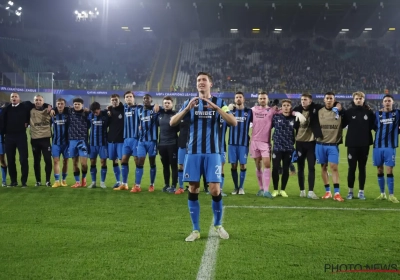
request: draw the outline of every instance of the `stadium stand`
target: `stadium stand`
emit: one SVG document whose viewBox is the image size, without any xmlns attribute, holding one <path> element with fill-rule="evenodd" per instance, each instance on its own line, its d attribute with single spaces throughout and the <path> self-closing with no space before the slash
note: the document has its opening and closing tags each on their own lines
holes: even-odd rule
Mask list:
<svg viewBox="0 0 400 280">
<path fill-rule="evenodd" d="M 358 90 L 382 92 L 386 89 L 396 94 L 400 85 L 398 75 L 400 62 L 396 46 L 381 46 L 374 41 L 355 45 L 340 41 L 333 42 L 320 38 L 311 41 L 296 39 L 287 44 L 282 44 L 276 41 L 250 40 L 251 41 L 211 39 L 207 40 L 186 42 L 183 47 L 179 70 L 176 82 L 176 86 L 186 91 L 193 91 L 195 87 L 193 76 L 200 70 L 208 71 L 214 74 L 214 86 L 225 91 L 240 90 L 250 92 L 256 92 L 262 89 L 267 89 L 271 92 L 285 92 L 310 90 L 323 92 L 328 90 L 341 91 L 353 91 Z"/>
<path fill-rule="evenodd" d="M 43 73 L 50 72 L 54 72 L 54 87 L 68 89 L 74 88 L 79 89 L 130 89 L 137 88 L 145 84 L 146 79 L 149 75 L 150 69 L 156 48 L 156 43 L 150 40 L 140 40 L 131 44 L 120 44 L 116 43 L 106 47 L 104 47 L 99 44 L 80 41 L 70 42 L 66 42 L 53 38 L 37 39 L 36 41 L 2 37 L 0 40 L 0 49 L 9 59 L 15 63 L 17 72 L 21 73 L 17 79 L 17 83 L 22 83 L 23 75 L 28 82 L 28 87 L 30 79 L 35 87 L 36 86 L 33 81 L 37 80 L 35 75 L 39 72 Z M 42 81 L 40 86 L 49 87 L 51 80 L 50 76 L 40 80 Z M 93 52 L 93 44 L 96 48 Z"/>
</svg>

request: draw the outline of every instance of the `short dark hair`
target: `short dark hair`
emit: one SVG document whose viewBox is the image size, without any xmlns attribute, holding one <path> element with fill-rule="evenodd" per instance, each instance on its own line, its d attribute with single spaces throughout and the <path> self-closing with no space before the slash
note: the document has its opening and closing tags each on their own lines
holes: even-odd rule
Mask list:
<svg viewBox="0 0 400 280">
<path fill-rule="evenodd" d="M 242 95 L 244 98 L 244 93 L 240 91 L 239 91 L 235 93 L 235 97 L 237 95 Z"/>
<path fill-rule="evenodd" d="M 304 97 L 312 99 L 312 94 L 308 93 L 304 93 L 300 96 L 303 97 Z"/>
<path fill-rule="evenodd" d="M 124 94 L 124 99 L 127 94 L 132 94 L 134 98 L 135 96 L 134 92 L 130 91 L 126 91 Z"/>
<path fill-rule="evenodd" d="M 281 104 L 286 103 L 292 104 L 292 101 L 289 99 L 283 99 L 281 102 Z"/>
<path fill-rule="evenodd" d="M 384 96 L 382 100 L 384 100 L 386 98 L 392 98 L 390 99 L 394 100 L 393 96 L 389 94 L 388 94 L 384 95 Z"/>
<path fill-rule="evenodd" d="M 259 91 L 258 96 L 261 95 L 268 95 L 268 93 L 264 91 L 261 92 L 260 93 Z"/>
<path fill-rule="evenodd" d="M 101 107 L 99 102 L 93 102 L 90 106 L 90 111 L 94 112 L 95 111 L 100 109 Z"/>
<path fill-rule="evenodd" d="M 56 103 L 59 102 L 64 102 L 66 105 L 66 100 L 62 98 L 58 98 L 56 101 Z"/>
<path fill-rule="evenodd" d="M 84 100 L 81 98 L 74 98 L 73 101 L 73 103 L 79 103 L 84 104 Z"/>
<path fill-rule="evenodd" d="M 118 98 L 119 100 L 120 96 L 117 94 L 113 94 L 112 93 L 111 98 Z"/>
<path fill-rule="evenodd" d="M 143 95 L 143 99 L 145 97 L 150 97 L 152 100 L 152 96 L 149 94 L 147 93 Z"/>
<path fill-rule="evenodd" d="M 173 102 L 173 101 L 172 97 L 168 96 L 166 96 L 162 99 L 164 100 L 168 100 L 172 102 Z"/>
<path fill-rule="evenodd" d="M 325 98 L 327 95 L 331 95 L 335 96 L 335 93 L 331 92 L 326 92 L 324 96 Z"/>
<path fill-rule="evenodd" d="M 213 78 L 211 74 L 210 73 L 201 71 L 200 73 L 199 71 L 196 77 L 197 78 L 201 75 L 206 75 L 211 83 L 212 81 L 213 83 Z"/>
</svg>

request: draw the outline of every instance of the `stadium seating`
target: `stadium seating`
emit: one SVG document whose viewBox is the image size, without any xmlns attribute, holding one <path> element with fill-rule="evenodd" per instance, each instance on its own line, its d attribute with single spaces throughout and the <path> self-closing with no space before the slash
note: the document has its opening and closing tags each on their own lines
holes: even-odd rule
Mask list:
<svg viewBox="0 0 400 280">
<path fill-rule="evenodd" d="M 388 90 L 396 94 L 400 85 L 399 72 L 400 59 L 395 47 L 387 47 L 368 42 L 352 44 L 341 41 L 327 43 L 325 40 L 318 38 L 313 41 L 297 40 L 281 42 L 276 41 L 256 40 L 243 41 L 237 40 L 205 39 L 201 41 L 189 41 L 184 44 L 180 61 L 180 67 L 175 85 L 188 91 L 195 91 L 195 74 L 201 70 L 211 72 L 214 77 L 214 85 L 222 91 L 240 90 L 250 92 L 256 92 L 261 89 L 273 92 L 325 91 L 348 92 L 359 90 L 381 92 Z"/>
<path fill-rule="evenodd" d="M 91 44 L 80 42 L 54 42 L 48 39 L 44 40 L 30 41 L 12 38 L 0 38 L 0 49 L 14 61 L 19 71 L 14 72 L 24 73 L 26 86 L 37 86 L 37 73 L 54 72 L 55 87 L 66 88 L 93 89 L 119 89 L 137 87 L 144 84 L 149 74 L 157 43 L 150 41 L 142 41 L 131 44 L 115 44 L 105 47 L 98 43 Z M 41 74 L 44 76 L 39 78 L 41 87 L 50 87 L 51 83 L 51 75 Z"/>
</svg>

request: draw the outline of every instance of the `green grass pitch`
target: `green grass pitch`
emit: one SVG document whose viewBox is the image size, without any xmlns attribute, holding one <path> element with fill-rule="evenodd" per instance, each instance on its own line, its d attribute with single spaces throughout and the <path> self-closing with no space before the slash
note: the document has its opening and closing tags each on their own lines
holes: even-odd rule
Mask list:
<svg viewBox="0 0 400 280">
<path fill-rule="evenodd" d="M 166 194 L 160 191 L 163 185 L 161 162 L 157 160 L 156 192 L 152 193 L 146 192 L 149 181 L 149 166 L 146 160 L 141 194 L 133 194 L 126 191 L 112 191 L 111 188 L 115 181 L 110 163 L 107 178 L 108 189 L 83 189 L 34 187 L 33 160 L 30 151 L 30 175 L 28 189 L 14 188 L 0 188 L 0 279 L 196 279 L 206 245 L 212 218 L 211 198 L 204 193 L 200 194 L 202 238 L 194 243 L 185 243 L 184 238 L 192 231 L 187 206 L 187 195 Z M 229 196 L 225 198 L 224 226 L 230 234 L 230 239 L 219 242 L 213 279 L 398 279 L 398 273 L 333 273 L 324 271 L 326 264 L 395 264 L 400 268 L 399 211 L 367 211 L 363 208 L 386 208 L 398 210 L 400 206 L 386 201 L 374 201 L 379 192 L 375 169 L 370 158 L 368 164 L 366 190 L 367 201 L 351 200 L 342 203 L 331 201 L 300 199 L 296 175 L 290 177 L 287 189 L 290 198 L 278 197 L 272 200 L 254 196 L 258 189 L 253 161 L 249 159 L 245 186 L 246 196 Z M 341 144 L 340 162 L 341 194 L 346 195 L 347 163 L 345 149 Z M 359 208 L 355 211 L 295 208 L 256 208 L 266 206 L 277 206 Z M 233 187 L 229 165 L 225 165 L 225 192 L 230 193 Z M 320 197 L 324 191 L 320 175 L 320 167 L 316 166 L 316 192 Z M 134 166 L 131 158 L 129 182 L 131 187 L 134 179 Z M 71 186 L 74 180 L 70 169 L 68 182 Z M 255 208 L 235 208 L 230 206 L 254 206 Z M 395 186 L 399 179 L 395 170 Z M 88 173 L 88 184 L 92 180 Z"/>
</svg>

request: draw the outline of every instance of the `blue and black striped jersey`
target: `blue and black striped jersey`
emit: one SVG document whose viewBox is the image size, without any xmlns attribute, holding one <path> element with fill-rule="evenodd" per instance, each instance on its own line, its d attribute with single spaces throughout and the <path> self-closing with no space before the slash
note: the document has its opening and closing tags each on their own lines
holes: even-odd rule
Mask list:
<svg viewBox="0 0 400 280">
<path fill-rule="evenodd" d="M 69 114 L 67 109 L 65 109 L 63 113 L 57 113 L 53 118 L 52 116 L 53 132 L 52 144 L 55 145 L 64 145 L 68 143 L 68 132 Z"/>
<path fill-rule="evenodd" d="M 138 139 L 139 137 L 139 117 L 138 110 L 143 107 L 141 106 L 143 105 L 137 105 L 130 107 L 126 105 L 125 104 L 124 115 L 125 113 L 124 122 L 124 139 L 130 138 L 134 138 Z"/>
<path fill-rule="evenodd" d="M 242 146 L 249 146 L 249 142 L 250 138 L 249 133 L 250 128 L 250 124 L 252 121 L 253 117 L 252 110 L 249 108 L 245 108 L 241 110 L 239 110 L 235 108 L 232 112 L 232 113 L 235 117 L 237 121 L 237 126 L 229 128 L 229 145 Z"/>
<path fill-rule="evenodd" d="M 140 137 L 140 141 L 157 141 L 158 139 L 158 129 L 159 125 L 157 119 L 158 115 L 159 114 L 154 112 L 154 105 L 149 108 L 143 107 L 140 109 L 138 111 L 140 122 L 140 129 L 139 133 Z"/>
<path fill-rule="evenodd" d="M 375 113 L 375 125 L 376 131 L 375 135 L 374 148 L 398 148 L 398 140 L 400 117 L 400 110 L 394 110 L 390 112 L 385 112 L 379 111 Z"/>
<path fill-rule="evenodd" d="M 89 120 L 91 124 L 90 131 L 90 146 L 106 146 L 107 144 L 107 138 L 108 118 L 107 111 L 101 111 L 99 115 L 97 116 L 92 113 L 89 114 Z"/>
<path fill-rule="evenodd" d="M 208 103 L 203 100 L 199 100 L 199 103 L 186 114 L 185 117 L 190 120 L 188 148 L 188 154 L 220 154 L 220 127 L 221 117 L 219 113 L 207 107 Z M 211 97 L 210 100 L 215 104 L 226 112 L 230 114 L 230 112 L 224 100 L 216 97 Z M 180 111 L 184 110 L 187 106 L 190 100 L 187 100 L 183 105 Z"/>
</svg>

